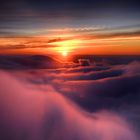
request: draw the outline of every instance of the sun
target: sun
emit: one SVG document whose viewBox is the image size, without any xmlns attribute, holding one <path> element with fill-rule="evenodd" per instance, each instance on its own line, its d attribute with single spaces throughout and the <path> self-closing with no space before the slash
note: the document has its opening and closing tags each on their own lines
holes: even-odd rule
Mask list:
<svg viewBox="0 0 140 140">
<path fill-rule="evenodd" d="M 66 57 L 68 54 L 68 52 L 67 51 L 63 51 L 62 53 L 63 54 L 61 55 Z"/>
<path fill-rule="evenodd" d="M 58 41 L 55 41 L 48 44 L 51 44 L 55 46 L 53 49 L 54 53 L 56 53 L 60 55 L 65 59 L 73 53 L 76 48 L 77 47 L 78 47 L 81 42 L 79 39 L 68 39 L 70 40 L 65 39 L 67 40 L 63 39 L 65 40 L 60 41 L 62 40 Z"/>
</svg>

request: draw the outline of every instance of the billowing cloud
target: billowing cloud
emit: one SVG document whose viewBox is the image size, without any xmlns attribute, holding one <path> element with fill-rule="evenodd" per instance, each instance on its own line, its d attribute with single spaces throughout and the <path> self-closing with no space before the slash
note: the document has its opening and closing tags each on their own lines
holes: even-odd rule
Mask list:
<svg viewBox="0 0 140 140">
<path fill-rule="evenodd" d="M 127 121 L 120 116 L 109 111 L 102 111 L 95 113 L 88 113 L 76 106 L 57 92 L 50 86 L 46 84 L 46 91 L 41 91 L 35 86 L 31 88 L 30 84 L 25 84 L 22 82 L 17 81 L 14 77 L 6 73 L 1 71 L 0 74 L 1 79 L 0 80 L 0 110 L 1 114 L 0 121 L 1 126 L 0 130 L 0 136 L 2 140 L 19 140 L 23 139 L 27 140 L 41 140 L 45 139 L 50 140 L 70 140 L 74 139 L 79 140 L 125 140 L 123 139 L 132 140 L 136 140 L 136 135 L 132 128 L 127 122 Z M 8 88 L 5 87 L 5 84 L 7 84 Z"/>
</svg>

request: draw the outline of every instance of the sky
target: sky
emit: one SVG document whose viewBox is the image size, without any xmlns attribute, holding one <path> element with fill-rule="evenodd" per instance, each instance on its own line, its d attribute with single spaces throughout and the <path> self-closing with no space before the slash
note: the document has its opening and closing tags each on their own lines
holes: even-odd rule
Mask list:
<svg viewBox="0 0 140 140">
<path fill-rule="evenodd" d="M 0 54 L 22 54 L 24 53 L 57 54 L 107 54 L 111 55 L 116 54 L 135 54 L 139 55 L 140 53 L 140 2 L 135 0 L 120 0 L 85 0 L 43 0 L 2 0 L 0 7 Z"/>
</svg>

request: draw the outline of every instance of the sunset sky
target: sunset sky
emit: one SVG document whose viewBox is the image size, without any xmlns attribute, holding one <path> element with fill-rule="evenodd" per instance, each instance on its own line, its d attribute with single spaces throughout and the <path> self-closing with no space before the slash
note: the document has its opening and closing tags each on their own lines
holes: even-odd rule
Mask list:
<svg viewBox="0 0 140 140">
<path fill-rule="evenodd" d="M 0 5 L 0 140 L 140 140 L 140 0 L 1 0 Z"/>
<path fill-rule="evenodd" d="M 0 8 L 0 54 L 51 54 L 74 55 L 78 54 L 111 55 L 130 55 L 140 55 L 140 13 L 139 2 L 135 0 L 131 1 L 95 0 L 75 0 L 46 0 L 6 0 L 1 3 Z"/>
</svg>

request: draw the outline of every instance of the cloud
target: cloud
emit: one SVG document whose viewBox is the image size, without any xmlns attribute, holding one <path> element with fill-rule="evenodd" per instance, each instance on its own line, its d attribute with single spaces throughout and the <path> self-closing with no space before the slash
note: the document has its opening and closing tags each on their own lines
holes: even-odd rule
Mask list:
<svg viewBox="0 0 140 140">
<path fill-rule="evenodd" d="M 11 37 L 3 38 L 4 37 L 0 38 L 1 42 L 0 46 L 0 50 L 18 50 L 22 49 L 20 50 L 27 49 L 31 49 L 46 48 L 44 49 L 48 48 L 52 48 L 56 47 L 56 45 L 50 44 L 49 43 L 50 40 L 46 37 L 37 37 L 39 38 L 35 37 Z"/>
<path fill-rule="evenodd" d="M 117 102 L 118 100 L 120 101 L 120 98 L 126 97 L 126 104 L 127 102 L 127 98 L 130 98 L 127 96 L 139 96 L 140 90 L 139 86 L 140 80 L 140 76 L 139 72 L 140 70 L 140 66 L 139 62 L 134 62 L 127 65 L 123 65 L 113 66 L 106 70 L 88 72 L 86 73 L 81 72 L 67 73 L 63 73 L 59 75 L 57 74 L 52 75 L 50 76 L 54 76 L 54 81 L 52 79 L 52 83 L 53 81 L 55 87 L 65 95 L 71 98 L 77 102 L 84 107 L 94 108 L 95 109 L 104 107 L 105 108 L 114 108 L 113 104 L 119 106 L 121 102 Z M 59 84 L 59 80 L 61 80 L 61 84 Z M 122 102 L 123 104 L 123 99 Z"/>
<path fill-rule="evenodd" d="M 127 121 L 120 116 L 116 114 L 109 111 L 102 111 L 95 113 L 88 113 L 84 111 L 72 103 L 72 102 L 65 98 L 57 92 L 50 86 L 46 84 L 46 91 L 41 91 L 35 86 L 31 88 L 27 87 L 31 85 L 29 85 L 17 80 L 12 76 L 6 73 L 1 71 L 0 74 L 1 79 L 0 80 L 0 110 L 1 114 L 0 121 L 1 126 L 0 131 L 0 136 L 2 140 L 18 140 L 25 139 L 32 140 L 41 140 L 45 139 L 50 140 L 70 140 L 74 139 L 79 140 L 125 140 L 123 139 L 132 140 L 136 140 L 136 135 L 132 128 L 127 122 Z M 7 83 L 8 88 L 5 87 Z"/>
<path fill-rule="evenodd" d="M 140 129 L 139 125 L 140 118 L 139 105 L 140 95 L 140 89 L 139 85 L 140 81 L 140 64 L 138 60 L 127 64 L 127 57 L 124 62 L 122 59 L 117 60 L 110 57 L 106 59 L 112 60 L 113 65 L 103 63 L 102 67 L 93 65 L 84 67 L 80 66 L 72 68 L 46 69 L 42 69 L 42 67 L 29 69 L 25 69 L 22 67 L 27 65 L 22 65 L 20 71 L 17 69 L 9 71 L 13 76 L 11 76 L 7 73 L 1 72 L 0 89 L 0 106 L 2 117 L 0 122 L 2 125 L 1 136 L 5 138 L 4 140 L 13 137 L 13 139 L 21 139 L 20 136 L 24 139 L 28 138 L 29 139 L 51 139 L 51 140 L 60 138 L 62 139 L 74 139 L 81 140 L 97 138 L 102 140 L 104 137 L 118 140 L 122 140 L 125 138 L 126 130 L 131 135 L 129 140 L 135 140 L 135 131 L 139 134 Z M 25 57 L 21 56 L 13 57 L 15 59 L 11 59 L 11 57 L 5 56 L 7 59 L 7 63 L 4 61 L 3 65 L 7 65 L 11 62 L 11 67 L 19 67 L 17 61 L 20 59 L 33 62 L 39 60 L 43 65 L 46 61 L 46 57 L 36 56 Z M 52 63 L 51 58 L 48 62 Z M 134 56 L 133 60 L 137 60 Z M 9 88 L 5 88 L 7 84 Z M 117 139 L 118 134 L 120 138 Z M 114 135 L 115 132 L 119 133 Z M 118 131 L 116 130 L 121 130 L 122 132 Z M 36 136 L 33 136 L 35 132 Z"/>
<path fill-rule="evenodd" d="M 1 69 L 22 70 L 29 69 L 27 70 L 32 69 L 43 69 L 58 68 L 63 65 L 62 64 L 60 61 L 59 61 L 53 58 L 48 56 L 36 55 L 13 55 L 15 56 L 11 55 L 1 55 L 0 58 L 0 67 Z"/>
</svg>

